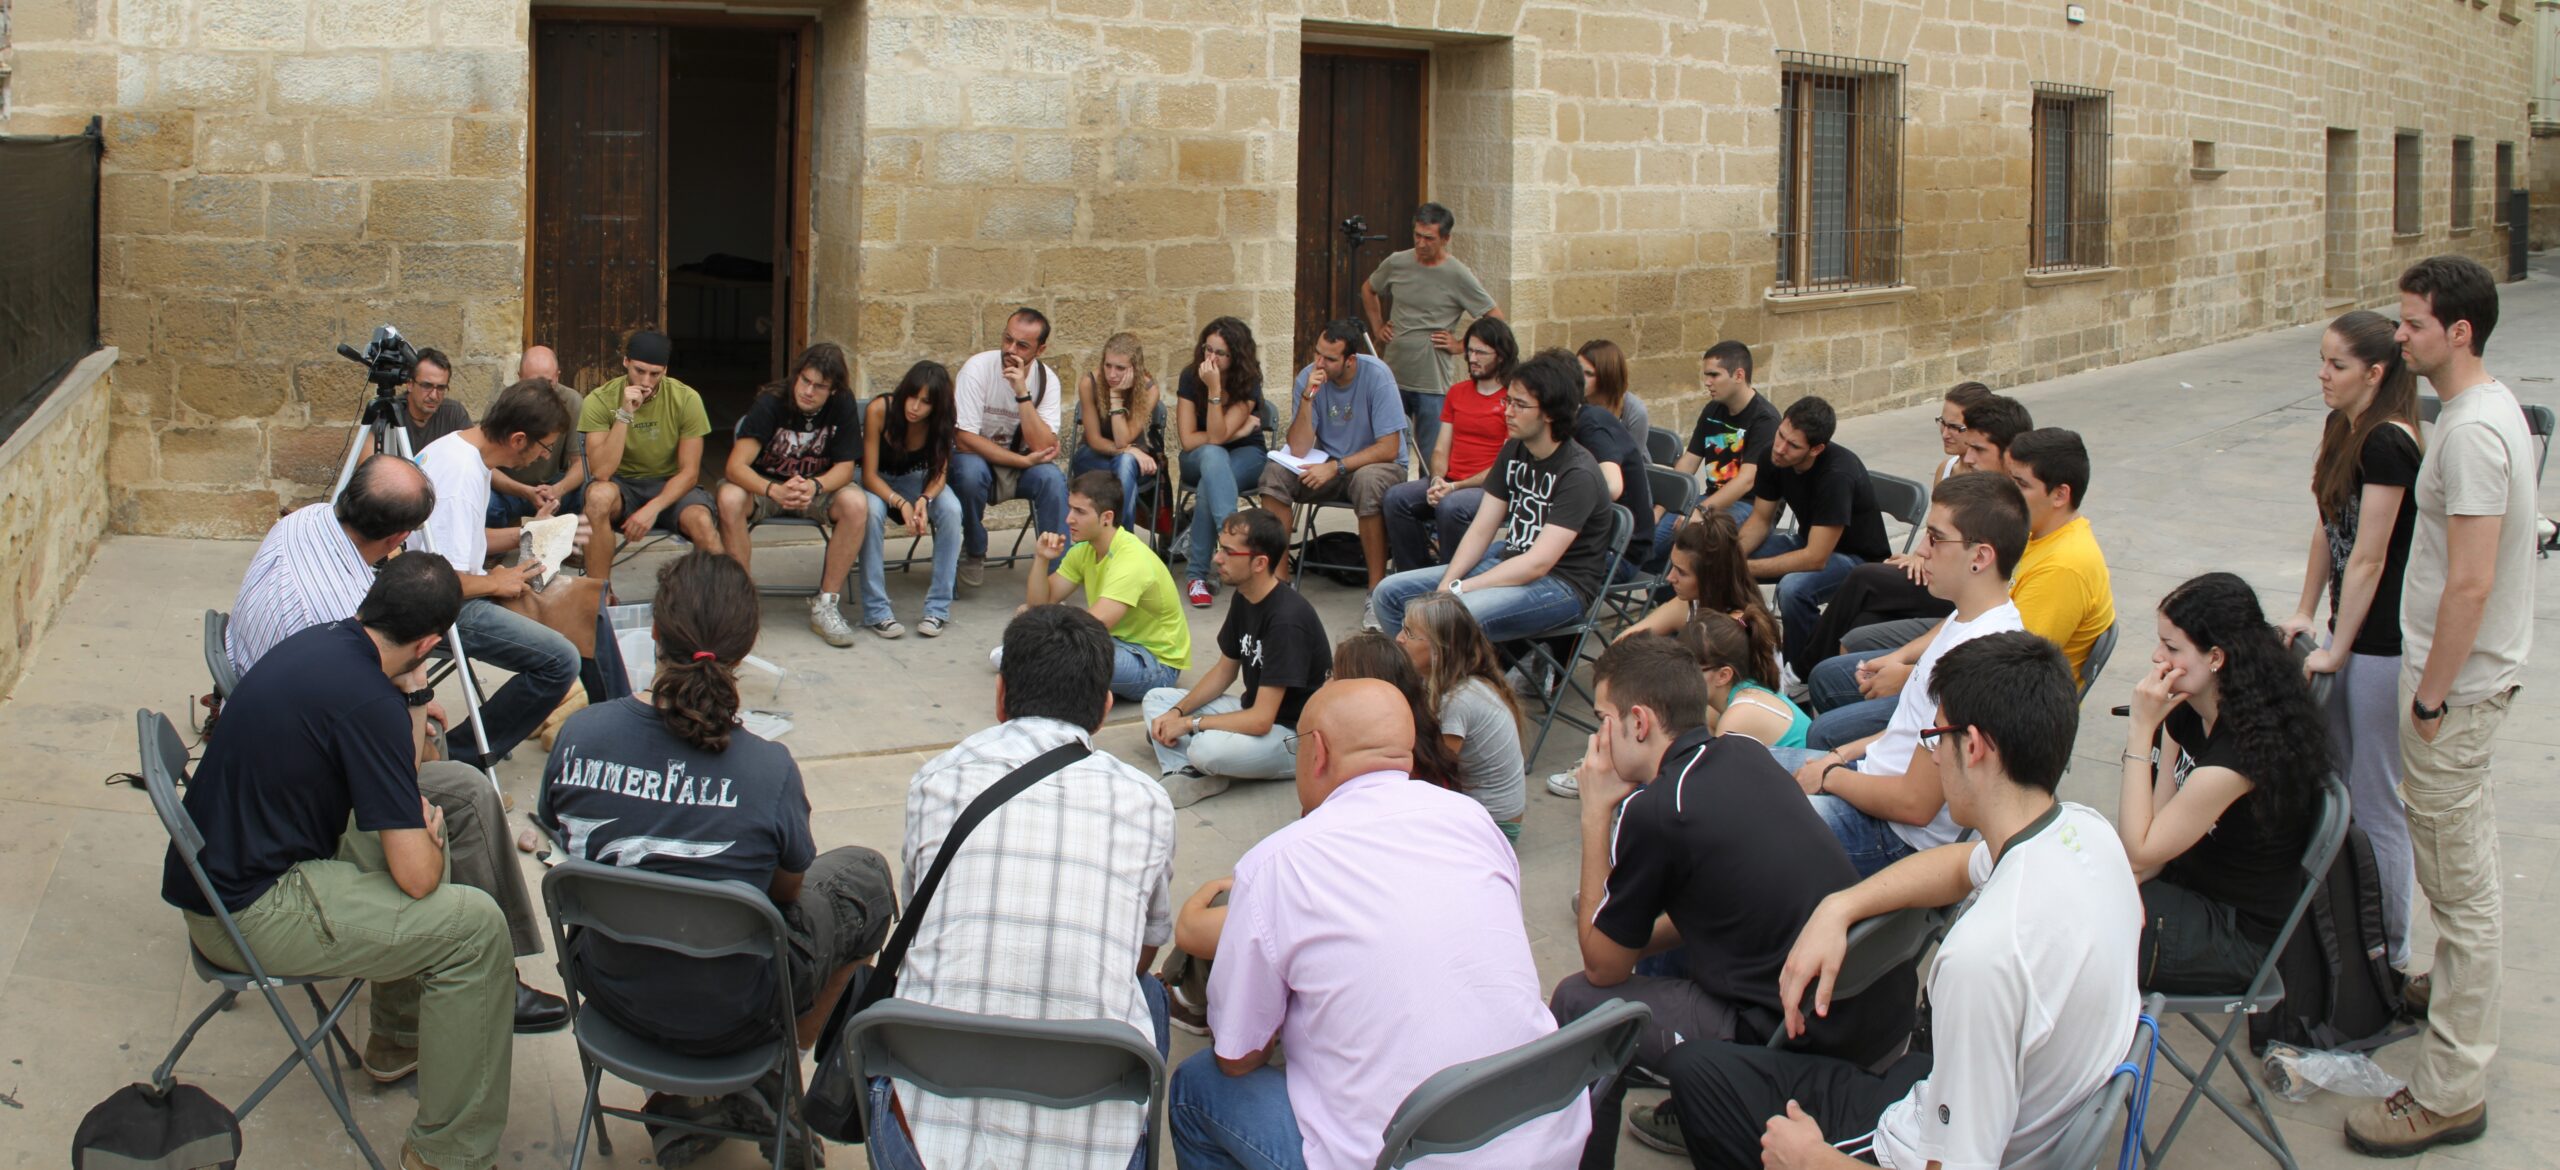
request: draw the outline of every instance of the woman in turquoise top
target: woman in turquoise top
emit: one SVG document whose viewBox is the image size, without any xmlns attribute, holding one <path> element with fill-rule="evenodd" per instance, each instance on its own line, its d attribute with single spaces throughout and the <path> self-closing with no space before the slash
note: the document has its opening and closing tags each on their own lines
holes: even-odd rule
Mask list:
<svg viewBox="0 0 2560 1170">
<path fill-rule="evenodd" d="M 1746 611 L 1742 619 L 1704 609 L 1681 630 L 1680 642 L 1696 657 L 1706 681 L 1712 725 L 1718 734 L 1740 734 L 1772 748 L 1805 748 L 1811 718 L 1783 695 L 1753 680 L 1776 676 L 1777 633 L 1764 611 Z"/>
</svg>

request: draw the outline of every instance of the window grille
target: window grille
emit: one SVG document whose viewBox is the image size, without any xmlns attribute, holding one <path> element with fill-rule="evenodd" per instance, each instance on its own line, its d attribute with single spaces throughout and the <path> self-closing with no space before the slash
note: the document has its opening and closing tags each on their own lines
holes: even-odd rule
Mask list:
<svg viewBox="0 0 2560 1170">
<path fill-rule="evenodd" d="M 1902 241 L 1900 188 L 1902 64 L 1782 50 L 1780 57 L 1782 76 L 1777 289 L 1793 294 L 1894 286 L 1899 284 Z"/>
<path fill-rule="evenodd" d="M 2108 91 L 2071 86 L 2038 84 L 2034 92 L 2033 123 L 2034 141 L 2030 271 L 2044 271 L 2104 267 L 2108 262 L 2110 128 Z"/>
</svg>

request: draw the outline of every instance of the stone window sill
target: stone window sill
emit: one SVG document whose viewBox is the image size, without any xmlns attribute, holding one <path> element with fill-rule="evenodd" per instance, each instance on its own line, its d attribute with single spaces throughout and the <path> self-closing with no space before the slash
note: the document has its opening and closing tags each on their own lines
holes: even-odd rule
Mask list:
<svg viewBox="0 0 2560 1170">
<path fill-rule="evenodd" d="M 2228 168 L 2190 167 L 2190 176 L 2194 179 L 2208 181 L 2218 179 L 2228 174 Z"/>
<path fill-rule="evenodd" d="M 2122 272 L 2121 268 L 2113 266 L 2043 271 L 2031 271 L 2023 274 L 2026 287 L 2035 288 L 2095 282 L 2106 280 Z"/>
<path fill-rule="evenodd" d="M 1900 285 L 1831 292 L 1792 293 L 1772 288 L 1764 292 L 1764 306 L 1772 313 L 1783 315 L 1829 309 L 1862 307 L 1900 302 L 1916 294 L 1916 286 Z"/>
<path fill-rule="evenodd" d="M 2475 225 L 2449 228 L 2449 236 L 2458 239 L 2470 236 L 2480 229 Z"/>
<path fill-rule="evenodd" d="M 2395 232 L 2390 236 L 2394 242 L 2417 240 L 2423 238 L 2424 232 Z"/>
</svg>

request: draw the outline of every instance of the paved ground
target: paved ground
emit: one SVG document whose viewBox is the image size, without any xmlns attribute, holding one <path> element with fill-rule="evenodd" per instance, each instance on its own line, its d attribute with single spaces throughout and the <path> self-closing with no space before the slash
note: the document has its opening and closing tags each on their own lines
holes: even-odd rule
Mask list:
<svg viewBox="0 0 2560 1170">
<path fill-rule="evenodd" d="M 189 976 L 175 919 L 156 897 L 163 837 L 140 792 L 100 781 L 134 765 L 132 710 L 184 711 L 205 685 L 198 655 L 200 611 L 229 605 L 251 544 L 116 537 L 108 542 L 0 713 L 0 741 L 14 745 L 24 766 L 0 771 L 0 1148 L 0 1165 L 55 1166 L 80 1115 L 117 1085 L 144 1078 L 208 993 Z M 2089 698 L 2069 797 L 2112 811 L 2118 705 L 2150 646 L 2151 606 L 2174 583 L 2211 568 L 2240 572 L 2281 612 L 2293 599 L 2312 516 L 2305 486 L 2321 419 L 2313 372 L 2318 331 L 2303 327 L 2021 389 L 2039 421 L 2089 435 L 2098 465 L 2089 509 L 2110 557 L 2126 632 L 2116 665 Z M 950 636 L 829 649 L 809 634 L 800 602 L 769 599 L 761 654 L 790 671 L 777 693 L 751 682 L 749 703 L 790 710 L 823 844 L 863 843 L 896 855 L 904 784 L 921 760 L 992 718 L 987 653 L 1022 586 L 1018 569 L 964 595 Z M 2560 677 L 2560 576 L 2545 573 L 2537 589 L 2541 653 L 2498 747 L 2509 966 L 2505 1046 L 2493 1075 L 2493 1130 L 2483 1142 L 2430 1156 L 2421 1166 L 2542 1167 L 2560 1107 L 2560 788 L 2550 778 L 2560 747 L 2560 711 L 2539 700 Z M 560 1165 L 579 1105 L 574 1047 L 556 1034 L 518 1044 L 504 1166 Z M 1576 968 L 1566 903 L 1577 864 L 1571 805 L 1538 792 L 1522 843 L 1527 920 L 1548 982 Z M 2560 404 L 2560 264 L 2510 287 L 2489 363 L 2527 400 Z M 1296 814 L 1293 792 L 1277 783 L 1234 791 L 1180 814 L 1179 892 L 1221 873 L 1252 843 Z M 307 1079 L 297 1076 L 247 1121 L 250 1166 L 355 1165 L 352 1147 Z M 249 1005 L 211 1024 L 180 1069 L 224 1100 L 242 1099 L 281 1047 L 264 1010 Z M 1875 467 L 1919 475 L 1937 458 L 1932 409 L 1851 419 L 1840 435 Z M 2286 1131 L 2307 1166 L 2351 1165 L 2336 1131 L 2346 1102 L 2328 1095 L 2284 1111 Z M 2249 1165 L 2262 1156 L 2217 1115 L 2194 1121 L 2172 1160 L 2180 1166 Z M 412 1087 L 355 1091 L 360 1117 L 377 1148 L 393 1152 L 415 1104 Z M 815 546 L 775 547 L 758 557 L 760 576 L 782 581 L 816 573 Z M 1328 583 L 1310 591 L 1337 634 L 1355 623 L 1359 594 Z M 1135 761 L 1147 758 L 1131 712 L 1104 733 L 1101 745 Z M 528 803 L 538 756 L 524 751 L 501 772 L 518 801 Z M 645 1139 L 625 1125 L 608 1165 L 647 1165 Z M 906 575 L 891 584 L 903 620 L 916 619 L 924 582 Z M 1569 731 L 1550 740 L 1537 774 L 1563 766 L 1579 746 Z M 1671 1165 L 1630 1141 L 1621 1144 L 1627 1166 Z M 646 593 L 649 561 L 626 567 L 625 590 Z M 1194 615 L 1195 639 L 1207 646 L 1219 612 Z M 2384 1065 L 2405 1073 L 2413 1044 L 2383 1053 Z M 2156 1125 L 2174 1108 L 2174 1077 L 2166 1075 Z M 545 962 L 528 961 L 528 978 L 557 986 Z M 755 1164 L 734 1146 L 716 1166 Z"/>
</svg>

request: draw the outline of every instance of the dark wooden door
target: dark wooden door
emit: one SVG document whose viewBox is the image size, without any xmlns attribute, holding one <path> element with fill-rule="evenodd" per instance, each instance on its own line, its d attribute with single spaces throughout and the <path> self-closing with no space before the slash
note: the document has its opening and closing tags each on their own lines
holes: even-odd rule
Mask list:
<svg viewBox="0 0 2560 1170">
<path fill-rule="evenodd" d="M 536 25 L 531 343 L 552 345 L 570 385 L 589 389 L 621 373 L 622 340 L 633 330 L 661 327 L 664 301 L 665 179 L 665 85 L 669 28 L 644 24 L 540 20 Z"/>
<path fill-rule="evenodd" d="M 1330 319 L 1360 316 L 1360 286 L 1388 253 L 1412 247 L 1412 214 L 1423 198 L 1426 54 L 1415 52 L 1307 48 L 1303 55 L 1295 330 L 1289 369 L 1307 361 L 1315 338 Z M 1343 223 L 1355 215 L 1366 221 L 1366 235 L 1385 238 L 1354 240 Z"/>
</svg>

